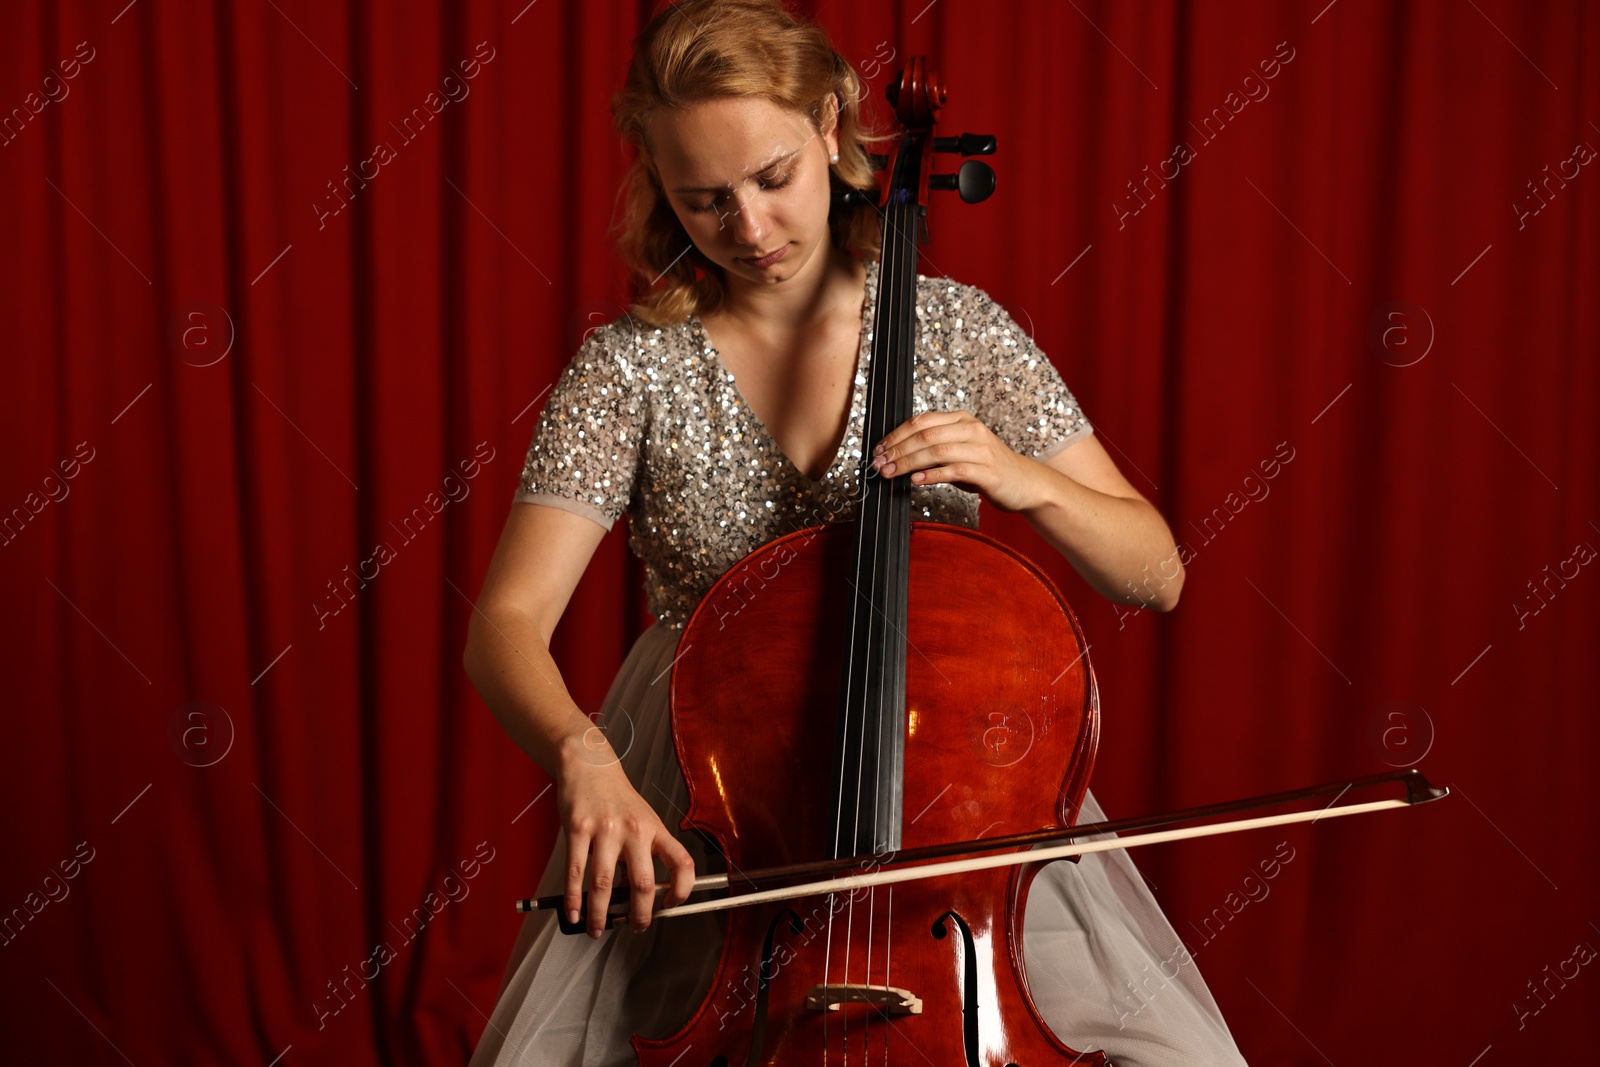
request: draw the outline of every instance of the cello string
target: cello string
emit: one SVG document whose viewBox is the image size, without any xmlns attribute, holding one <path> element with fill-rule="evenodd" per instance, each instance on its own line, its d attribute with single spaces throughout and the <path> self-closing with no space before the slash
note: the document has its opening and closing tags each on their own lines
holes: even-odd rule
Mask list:
<svg viewBox="0 0 1600 1067">
<path fill-rule="evenodd" d="M 825 939 L 825 961 L 823 981 L 824 985 L 828 984 L 831 962 L 833 906 L 836 894 L 830 893 L 827 898 L 828 907 L 827 930 L 827 935 Z M 823 1062 L 826 1067 L 829 1044 L 828 1033 L 829 1013 L 825 1010 L 823 1014 Z"/>
<path fill-rule="evenodd" d="M 875 844 L 884 830 L 878 823 L 883 786 L 883 694 L 885 690 L 885 665 L 877 611 L 888 583 L 882 545 L 885 521 L 894 522 L 893 486 L 892 482 L 878 482 L 872 518 L 872 564 L 866 574 L 870 587 L 867 603 L 872 611 L 867 638 L 867 677 L 875 679 L 861 696 L 872 703 L 872 714 L 861 713 L 862 747 L 866 747 L 867 736 L 872 736 L 872 809 L 869 826 Z M 877 433 L 888 431 L 897 391 L 902 339 L 899 330 L 903 249 L 896 233 L 887 245 L 893 259 L 888 286 L 888 336 L 884 352 L 889 358 L 879 379 L 885 387 L 877 414 Z M 877 895 L 870 890 L 867 894 L 867 967 L 862 981 L 872 985 L 872 944 L 876 931 Z M 869 1010 L 862 1024 L 862 1062 L 872 1050 L 872 1014 Z M 858 828 L 861 820 L 861 792 L 862 782 L 858 782 Z M 856 852 L 861 844 L 861 832 L 856 833 Z"/>
<path fill-rule="evenodd" d="M 911 414 L 901 406 L 911 393 L 916 329 L 914 314 L 916 251 L 916 207 L 902 200 L 893 217 L 891 239 L 895 263 L 889 298 L 893 333 L 892 359 L 886 377 L 891 384 L 883 401 L 886 409 L 893 407 L 893 420 Z M 903 478 L 888 483 L 883 507 L 888 509 L 886 522 L 881 520 L 874 526 L 874 560 L 880 587 L 885 593 L 901 589 L 908 577 L 910 481 Z M 879 662 L 880 683 L 876 693 L 878 704 L 878 771 L 874 780 L 874 813 L 880 812 L 886 712 L 895 712 L 895 729 L 903 729 L 901 695 L 903 664 L 900 657 L 887 655 L 891 629 L 903 635 L 905 621 L 901 596 L 893 597 L 893 615 L 886 611 Z M 889 984 L 887 963 L 892 944 L 892 895 L 885 917 L 885 986 Z M 877 838 L 894 832 L 895 826 L 877 826 Z M 885 1061 L 888 1057 L 888 1030 L 884 1032 Z M 887 676 L 891 663 L 898 668 L 893 679 Z M 880 537 L 887 541 L 886 547 L 877 541 Z M 871 891 L 874 905 L 876 886 Z"/>
<path fill-rule="evenodd" d="M 845 693 L 839 713 L 846 717 L 838 735 L 841 739 L 838 770 L 839 790 L 835 816 L 834 855 L 856 852 L 855 843 L 859 838 L 863 746 L 866 724 L 865 707 L 855 716 L 855 658 L 859 642 L 858 629 L 862 616 L 859 600 L 862 594 L 862 569 L 870 563 L 864 556 L 866 524 L 880 509 L 881 484 L 868 493 L 866 473 L 869 463 L 865 459 L 858 471 L 858 495 L 862 502 L 856 514 L 856 540 L 852 589 L 856 595 L 850 599 L 851 627 L 845 662 Z M 848 744 L 853 739 L 858 756 L 851 846 L 846 849 L 842 840 Z M 869 400 L 864 433 L 871 439 L 879 425 L 878 411 L 883 401 L 882 375 L 875 360 L 870 370 Z M 844 949 L 844 981 L 848 984 L 850 948 L 852 944 L 854 897 L 852 893 L 845 903 L 848 910 Z M 827 929 L 824 982 L 831 981 L 831 954 L 835 909 L 830 895 Z M 868 611 L 866 638 L 870 645 L 874 620 Z M 880 245 L 880 306 L 884 271 L 882 250 Z M 846 1050 L 848 1046 L 848 1015 L 844 1019 Z M 880 233 L 883 229 L 883 215 L 880 211 Z M 827 1043 L 825 1011 L 825 1049 Z"/>
<path fill-rule="evenodd" d="M 885 584 L 882 550 L 885 517 L 892 521 L 894 512 L 890 502 L 893 483 L 880 481 L 872 494 L 870 543 L 866 526 L 859 529 L 862 557 L 869 554 L 868 581 L 867 677 L 877 683 L 867 685 L 862 700 L 872 702 L 875 715 L 869 717 L 864 707 L 860 719 L 861 741 L 859 746 L 863 761 L 869 727 L 876 727 L 878 745 L 874 744 L 873 837 L 879 836 L 876 815 L 882 769 L 881 725 L 883 712 L 884 668 L 877 603 Z M 888 306 L 887 328 L 882 349 L 888 360 L 878 375 L 881 388 L 873 414 L 875 438 L 889 429 L 888 416 L 893 410 L 897 389 L 902 339 L 898 331 L 904 249 L 893 221 L 900 211 L 892 204 L 888 216 L 889 224 L 880 248 L 880 260 L 888 260 L 888 267 L 880 266 L 880 289 L 884 288 L 884 272 L 888 270 L 888 300 L 879 299 Z M 867 973 L 863 981 L 870 984 L 871 947 L 874 937 L 875 893 L 869 891 L 869 916 L 866 930 L 867 952 Z M 859 853 L 861 809 L 864 772 L 857 777 L 855 845 Z M 870 1050 L 871 1013 L 867 1012 L 863 1026 L 863 1054 Z M 846 961 L 854 941 L 847 929 Z M 848 901 L 852 918 L 856 896 L 852 893 Z"/>
<path fill-rule="evenodd" d="M 885 243 L 892 260 L 888 299 L 890 338 L 887 348 L 890 359 L 882 379 L 886 386 L 879 413 L 879 430 L 888 430 L 891 419 L 907 414 L 900 406 L 903 392 L 909 387 L 909 364 L 912 360 L 914 335 L 904 333 L 908 299 L 914 290 L 914 276 L 906 278 L 908 265 L 914 271 L 916 253 L 913 234 L 909 239 L 904 227 L 908 214 L 905 203 L 895 205 Z M 873 590 L 875 597 L 886 597 L 904 577 L 899 568 L 903 565 L 905 518 L 900 493 L 909 494 L 909 483 L 881 482 L 872 532 Z M 899 660 L 887 654 L 890 630 L 895 627 L 895 618 L 887 611 L 880 631 L 875 613 L 872 627 L 883 635 L 873 647 L 878 684 L 866 694 L 875 702 L 875 771 L 873 781 L 873 848 L 892 828 L 878 823 L 881 812 L 886 713 L 898 707 L 888 669 Z M 864 980 L 870 986 L 872 951 L 876 935 L 876 886 L 869 889 L 866 976 Z M 868 1011 L 863 1038 L 863 1058 L 870 1055 L 870 1026 L 873 1014 Z M 884 938 L 887 954 L 893 927 L 887 914 Z M 884 1046 L 887 1059 L 888 1031 L 884 1030 Z M 899 609 L 898 596 L 892 606 Z"/>
<path fill-rule="evenodd" d="M 857 741 L 858 763 L 861 758 L 861 741 L 865 735 L 865 722 L 853 726 L 855 701 L 855 655 L 861 642 L 858 627 L 861 617 L 859 602 L 862 592 L 862 569 L 869 561 L 863 558 L 865 522 L 873 521 L 881 510 L 881 483 L 868 492 L 868 472 L 871 456 L 868 451 L 858 471 L 858 499 L 862 500 L 856 516 L 857 538 L 852 586 L 856 596 L 851 599 L 850 630 L 845 663 L 845 694 L 840 710 L 846 720 L 839 736 Z M 864 435 L 870 440 L 881 434 L 881 410 L 887 400 L 881 387 L 883 375 L 875 360 L 871 367 Z M 834 838 L 835 856 L 843 854 L 844 790 L 847 746 L 841 743 L 837 771 L 840 786 L 835 815 Z M 893 273 L 891 263 L 895 247 L 886 240 L 880 240 L 880 289 L 876 319 L 882 318 L 884 278 L 889 276 L 891 291 Z M 852 821 L 852 835 L 859 837 L 860 805 L 860 769 L 858 765 L 855 817 Z M 875 206 L 882 236 L 886 237 L 893 227 L 886 222 L 885 211 Z M 884 339 L 881 332 L 873 340 L 881 349 Z M 869 627 L 875 622 L 870 611 L 866 616 Z M 848 853 L 856 852 L 853 839 Z M 865 636 L 870 647 L 871 629 Z"/>
<path fill-rule="evenodd" d="M 875 887 L 869 890 L 869 898 L 867 933 L 867 949 L 863 980 L 866 985 L 871 986 L 871 969 L 875 927 Z M 865 1018 L 863 1033 L 863 1058 L 870 1052 L 870 1031 L 873 1013 L 867 1012 Z"/>
<path fill-rule="evenodd" d="M 857 509 L 856 547 L 852 588 L 856 595 L 851 600 L 851 632 L 845 666 L 845 696 L 839 712 L 845 716 L 845 724 L 839 733 L 842 739 L 855 741 L 857 760 L 851 847 L 847 850 L 853 853 L 860 834 L 861 795 L 867 708 L 862 707 L 860 716 L 855 715 L 855 656 L 859 645 L 857 629 L 861 621 L 862 569 L 876 575 L 877 541 L 884 483 L 880 482 L 869 491 L 860 491 L 862 506 Z M 886 373 L 895 366 L 892 358 L 887 368 L 880 371 L 878 361 L 873 361 L 865 431 L 870 441 L 883 432 L 882 413 L 887 407 Z M 897 246 L 884 239 L 880 244 L 880 308 L 883 303 L 884 280 L 888 273 L 892 307 Z M 841 744 L 839 771 L 840 784 L 835 826 L 835 855 L 840 854 L 844 799 L 847 791 L 844 777 L 848 745 Z M 853 943 L 853 919 L 855 896 L 852 892 L 846 902 L 847 915 L 844 943 L 844 982 L 848 985 L 850 949 Z M 831 981 L 831 954 L 834 910 L 830 896 L 824 982 Z M 875 612 L 869 609 L 865 614 L 867 647 L 870 651 L 876 626 Z M 880 349 L 887 347 L 893 335 L 891 314 L 889 332 L 873 338 Z M 859 489 L 867 490 L 868 457 L 858 471 Z M 894 227 L 885 225 L 885 213 L 879 211 L 880 233 L 887 237 Z M 868 540 L 866 534 L 868 522 L 872 522 L 871 558 L 867 557 Z M 845 1047 L 848 1051 L 848 1014 L 842 1020 Z M 868 582 L 868 609 L 872 607 L 873 582 Z M 827 1045 L 825 1012 L 825 1050 Z"/>
<path fill-rule="evenodd" d="M 896 507 L 886 511 L 885 487 L 895 483 L 880 482 L 870 493 L 865 491 L 871 454 L 868 450 L 858 474 L 863 505 L 857 512 L 857 528 L 850 639 L 847 645 L 845 695 L 839 712 L 846 717 L 838 736 L 845 740 L 854 735 L 858 755 L 852 849 L 859 840 L 867 717 L 865 707 L 855 716 L 854 667 L 858 641 L 863 566 L 872 576 L 867 594 L 866 640 L 868 653 L 876 646 L 873 639 L 878 630 L 875 597 L 884 584 L 881 556 L 885 515 L 892 526 L 902 527 Z M 871 374 L 878 389 L 869 388 L 870 401 L 866 418 L 869 443 L 879 438 L 888 429 L 883 418 L 892 408 L 902 386 L 900 349 L 905 340 L 899 332 L 907 290 L 901 282 L 905 250 L 902 228 L 894 223 L 904 212 L 891 202 L 887 211 L 878 210 L 880 229 L 880 310 L 888 306 L 887 330 L 873 340 L 890 355 L 889 365 L 880 371 L 874 362 Z M 847 746 L 841 745 L 839 773 L 841 783 L 835 815 L 835 855 L 840 854 L 845 790 L 843 778 Z M 848 899 L 844 951 L 845 980 L 848 984 L 850 948 L 853 943 L 853 917 L 855 898 L 853 892 Z M 830 981 L 834 910 L 830 893 L 825 944 L 824 983 Z M 881 784 L 882 743 L 874 750 L 878 771 L 874 785 L 874 814 Z M 877 706 L 881 725 L 884 693 L 880 655 Z M 868 979 L 870 983 L 870 954 L 873 926 L 869 908 L 868 939 Z M 824 1020 L 824 1063 L 828 1050 L 826 1012 Z M 848 1050 L 848 1016 L 844 1017 L 845 1046 Z M 872 522 L 870 545 L 863 523 Z M 870 685 L 862 698 L 872 699 Z M 875 888 L 868 893 L 875 906 Z M 866 664 L 870 678 L 872 661 Z"/>
<path fill-rule="evenodd" d="M 890 935 L 885 938 L 884 981 L 885 988 L 892 985 L 892 979 L 890 967 L 892 944 L 892 920 L 893 884 L 888 887 L 888 896 L 886 912 L 886 925 Z M 884 1032 L 884 1061 L 887 1066 L 889 1056 L 889 1035 L 887 1027 Z"/>
<path fill-rule="evenodd" d="M 910 416 L 917 325 L 913 306 L 916 290 L 916 205 L 908 200 L 898 205 L 893 243 L 896 257 L 891 320 L 896 331 L 890 374 L 894 384 L 889 393 L 896 405 L 895 418 Z M 891 482 L 888 531 L 881 522 L 875 528 L 875 537 L 881 534 L 887 536 L 888 568 L 893 573 L 881 579 L 890 590 L 902 590 L 909 577 L 909 532 L 911 484 L 908 476 Z M 896 668 L 894 679 L 882 678 L 878 692 L 879 708 L 879 772 L 873 785 L 880 791 L 884 785 L 881 768 L 885 735 L 883 725 L 886 710 L 894 713 L 894 729 L 903 730 L 903 706 L 904 657 L 885 655 L 881 673 L 893 662 Z M 886 612 L 883 649 L 887 654 L 890 626 L 903 638 L 906 621 L 903 597 L 896 595 L 893 602 L 895 619 Z M 885 952 L 887 959 L 893 932 L 892 911 L 886 913 Z M 880 835 L 894 834 L 898 848 L 898 826 L 879 827 Z M 903 777 L 903 761 L 897 761 L 897 773 Z M 875 542 L 873 559 L 878 560 L 881 552 Z"/>
<path fill-rule="evenodd" d="M 888 634 L 878 620 L 879 600 L 889 583 L 883 558 L 886 521 L 893 525 L 898 510 L 894 505 L 896 483 L 880 481 L 872 494 L 870 542 L 867 527 L 858 527 L 859 555 L 869 557 L 867 672 L 876 684 L 868 684 L 862 698 L 872 702 L 875 715 L 869 717 L 864 707 L 860 720 L 862 759 L 870 725 L 874 732 L 874 761 L 872 827 L 875 842 L 883 828 L 876 823 L 882 782 L 884 701 L 886 696 L 884 644 Z M 901 226 L 895 224 L 904 214 L 903 205 L 891 204 L 885 228 L 881 217 L 880 259 L 888 262 L 880 268 L 880 287 L 889 290 L 886 301 L 880 292 L 880 303 L 888 307 L 886 335 L 881 349 L 889 359 L 877 376 L 881 387 L 873 409 L 873 438 L 887 431 L 901 389 L 905 338 L 900 331 L 905 295 L 903 277 L 907 253 Z M 869 890 L 869 913 L 865 934 L 867 942 L 867 973 L 864 981 L 870 985 L 871 950 L 875 936 L 875 890 Z M 859 852 L 863 775 L 857 775 L 855 841 Z M 856 895 L 851 893 L 848 906 L 852 917 L 846 932 L 847 981 L 853 930 L 853 914 Z M 871 1013 L 867 1012 L 863 1026 L 863 1055 L 870 1052 Z"/>
</svg>

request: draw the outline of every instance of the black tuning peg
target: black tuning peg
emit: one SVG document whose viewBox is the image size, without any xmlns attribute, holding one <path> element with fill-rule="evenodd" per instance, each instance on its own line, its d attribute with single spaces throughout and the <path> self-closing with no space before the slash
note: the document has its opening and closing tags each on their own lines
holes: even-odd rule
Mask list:
<svg viewBox="0 0 1600 1067">
<path fill-rule="evenodd" d="M 957 190 L 965 203 L 976 203 L 988 198 L 994 191 L 996 184 L 995 173 L 987 164 L 969 159 L 961 165 L 957 174 L 937 174 L 929 176 L 929 188 L 935 190 Z"/>
<path fill-rule="evenodd" d="M 852 187 L 837 188 L 831 195 L 831 204 L 843 208 L 849 208 L 861 206 L 873 206 L 877 205 L 877 200 L 866 192 Z"/>
<path fill-rule="evenodd" d="M 994 154 L 996 150 L 996 138 L 992 135 L 985 135 L 966 133 L 956 137 L 943 137 L 934 139 L 934 151 L 945 153 L 955 153 L 966 156 Z"/>
</svg>

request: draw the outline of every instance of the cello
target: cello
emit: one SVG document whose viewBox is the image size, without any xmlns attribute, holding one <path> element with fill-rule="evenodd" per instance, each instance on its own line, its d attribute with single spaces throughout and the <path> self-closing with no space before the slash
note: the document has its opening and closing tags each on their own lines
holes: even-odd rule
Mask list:
<svg viewBox="0 0 1600 1067">
<path fill-rule="evenodd" d="M 691 801 L 680 825 L 704 835 L 728 870 L 696 880 L 697 889 L 723 889 L 721 898 L 659 911 L 660 918 L 731 905 L 719 963 L 706 998 L 676 1035 L 632 1040 L 642 1067 L 848 1061 L 851 1056 L 951 1067 L 1110 1062 L 1102 1052 L 1075 1052 L 1050 1031 L 1033 1004 L 1023 960 L 1022 920 L 1029 884 L 1050 859 L 1130 844 L 1131 838 L 1041 849 L 1045 843 L 1228 810 L 1229 806 L 1074 829 L 1096 755 L 1100 706 L 1087 642 L 1065 598 L 1040 568 L 999 541 L 966 527 L 912 520 L 910 479 L 879 479 L 864 455 L 853 520 L 799 529 L 764 545 L 730 568 L 707 593 L 682 629 L 671 681 L 672 737 Z M 912 415 L 917 252 L 932 191 L 954 188 L 967 203 L 982 200 L 995 188 L 992 169 L 969 158 L 954 176 L 932 173 L 934 153 L 991 154 L 992 136 L 933 137 L 946 89 L 915 56 L 886 91 L 905 130 L 884 171 L 877 203 L 883 238 L 863 441 L 879 440 Z M 1410 771 L 1407 804 L 1443 796 Z M 1327 788 L 1258 799 L 1274 803 L 1333 791 Z M 1401 804 L 1388 801 L 1333 810 L 1343 814 Z M 559 906 L 555 897 L 519 907 Z M 1340 788 L 1390 780 L 1378 775 Z"/>
<path fill-rule="evenodd" d="M 869 458 L 863 461 L 854 520 L 797 530 L 754 551 L 718 580 L 686 623 L 679 647 L 715 647 L 716 655 L 680 658 L 671 681 L 672 732 L 691 800 L 682 825 L 710 837 L 731 871 L 858 856 L 880 866 L 904 848 L 1072 826 L 1087 787 L 1098 739 L 1099 708 L 1083 635 L 1064 598 L 1041 570 L 1013 550 L 970 528 L 911 519 L 911 481 L 872 477 Z M 1022 966 L 1021 909 L 1037 865 L 744 907 L 730 914 L 721 961 L 707 998 L 681 1032 L 664 1040 L 634 1039 L 641 1065 L 847 1061 L 855 1055 L 952 1065 L 1108 1061 L 1098 1054 L 1080 1055 L 1053 1036 L 1033 1008 Z M 887 164 L 878 207 L 883 238 L 864 440 L 879 440 L 911 416 L 918 244 L 932 190 L 955 187 L 971 203 L 993 191 L 994 172 L 974 159 L 946 178 L 931 174 L 934 152 L 992 153 L 993 137 L 935 138 L 931 132 L 946 90 L 915 56 L 887 92 L 905 131 Z"/>
</svg>

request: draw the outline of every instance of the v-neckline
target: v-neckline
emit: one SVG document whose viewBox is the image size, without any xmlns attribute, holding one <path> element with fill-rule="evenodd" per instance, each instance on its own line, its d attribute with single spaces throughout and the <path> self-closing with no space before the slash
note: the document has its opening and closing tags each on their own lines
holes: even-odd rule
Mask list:
<svg viewBox="0 0 1600 1067">
<path fill-rule="evenodd" d="M 851 379 L 850 405 L 842 435 L 829 464 L 816 479 L 804 472 L 783 449 L 762 419 L 754 410 L 738 386 L 735 375 L 728 369 L 697 313 L 689 315 L 693 330 L 699 335 L 704 354 L 725 377 L 724 381 L 771 448 L 789 470 L 810 485 L 821 484 L 835 470 L 846 454 L 855 426 L 857 415 L 864 407 L 863 388 L 870 361 L 869 329 L 872 310 L 876 302 L 877 261 L 867 262 L 856 362 Z"/>
</svg>

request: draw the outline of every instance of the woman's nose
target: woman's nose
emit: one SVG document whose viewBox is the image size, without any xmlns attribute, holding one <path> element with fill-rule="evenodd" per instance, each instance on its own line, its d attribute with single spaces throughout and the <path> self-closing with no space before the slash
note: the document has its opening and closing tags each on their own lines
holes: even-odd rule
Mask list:
<svg viewBox="0 0 1600 1067">
<path fill-rule="evenodd" d="M 735 240 L 760 252 L 760 243 L 767 231 L 760 217 L 760 208 L 757 200 L 747 194 L 739 198 L 737 208 L 728 218 L 731 234 Z"/>
</svg>

